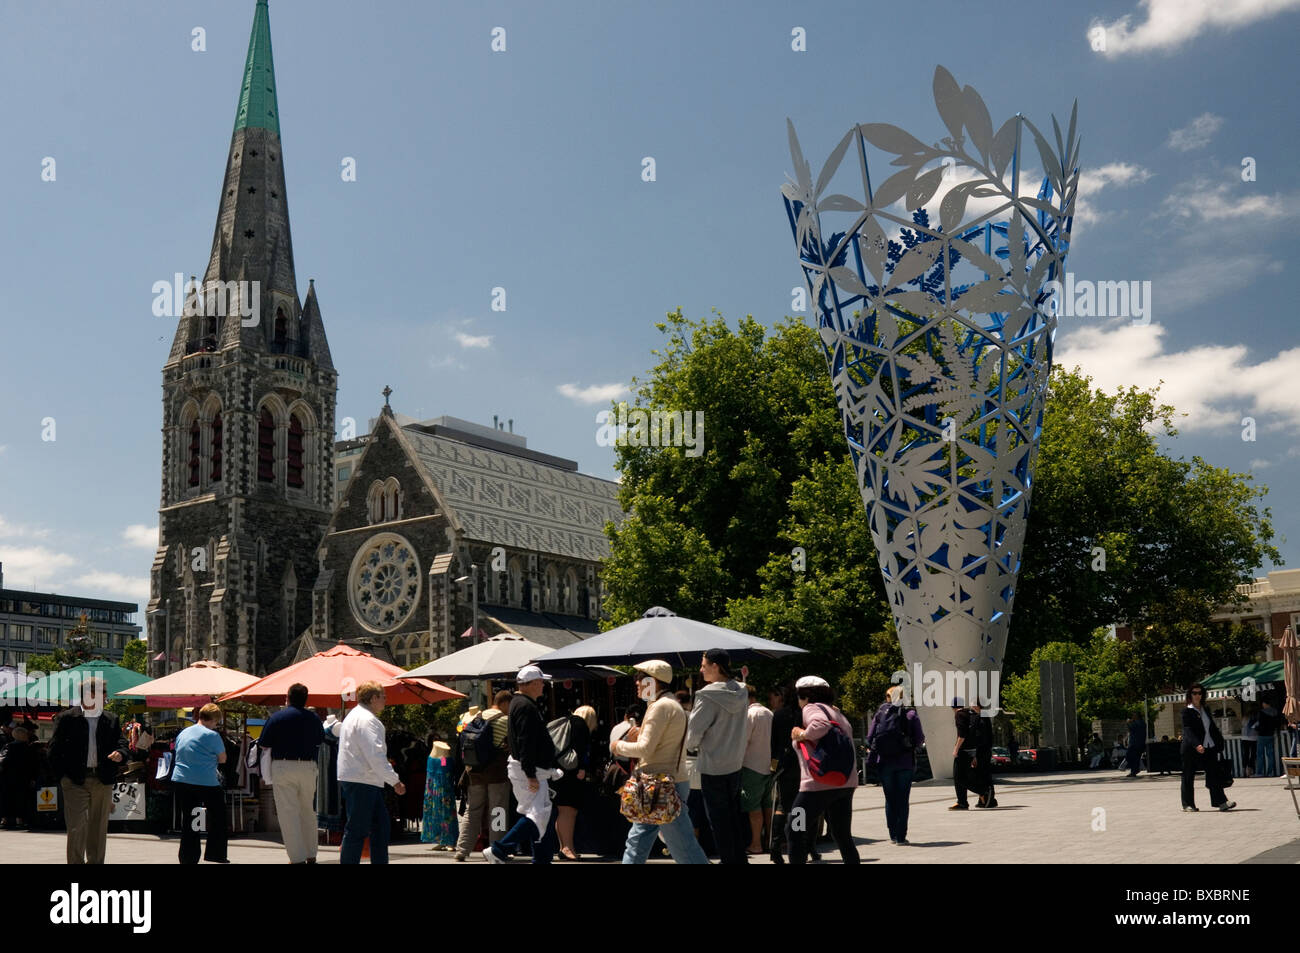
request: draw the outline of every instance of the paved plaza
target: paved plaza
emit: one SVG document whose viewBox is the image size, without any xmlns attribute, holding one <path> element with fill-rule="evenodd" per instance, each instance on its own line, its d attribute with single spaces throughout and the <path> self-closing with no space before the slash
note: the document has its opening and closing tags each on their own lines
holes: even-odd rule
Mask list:
<svg viewBox="0 0 1300 953">
<path fill-rule="evenodd" d="M 1300 821 L 1282 779 L 1240 779 L 1228 792 L 1239 806 L 1227 814 L 1209 808 L 1208 791 L 1197 786 L 1198 814 L 1181 812 L 1178 776 L 1142 776 L 1131 781 L 1117 771 L 1009 775 L 998 778 L 998 807 L 991 810 L 948 811 L 954 800 L 952 785 L 934 780 L 913 787 L 908 847 L 893 846 L 886 836 L 881 788 L 863 787 L 856 794 L 853 829 L 864 863 L 948 864 L 1003 863 L 1121 864 L 1126 863 L 1300 863 Z M 0 864 L 64 863 L 64 837 L 61 832 L 0 832 Z M 107 857 L 111 864 L 176 863 L 177 839 L 141 834 L 111 834 Z M 272 834 L 232 838 L 228 855 L 234 864 L 285 864 L 284 848 Z M 408 840 L 389 848 L 392 863 L 455 863 L 451 855 Z M 327 847 L 320 851 L 321 863 L 337 863 L 338 847 Z M 822 846 L 827 862 L 839 862 L 832 844 Z M 476 856 L 465 865 L 485 863 Z M 615 859 L 582 861 L 612 863 Z"/>
</svg>

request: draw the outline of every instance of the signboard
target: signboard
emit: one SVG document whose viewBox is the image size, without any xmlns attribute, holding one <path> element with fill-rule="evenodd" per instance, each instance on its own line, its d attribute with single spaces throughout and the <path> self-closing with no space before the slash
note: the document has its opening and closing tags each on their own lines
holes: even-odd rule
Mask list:
<svg viewBox="0 0 1300 953">
<path fill-rule="evenodd" d="M 138 783 L 115 783 L 113 787 L 112 797 L 113 801 L 112 808 L 109 819 L 113 821 L 142 821 L 146 819 L 145 795 L 145 785 Z"/>
<path fill-rule="evenodd" d="M 37 792 L 37 812 L 57 812 L 58 808 L 58 802 L 57 787 L 40 787 Z"/>
</svg>

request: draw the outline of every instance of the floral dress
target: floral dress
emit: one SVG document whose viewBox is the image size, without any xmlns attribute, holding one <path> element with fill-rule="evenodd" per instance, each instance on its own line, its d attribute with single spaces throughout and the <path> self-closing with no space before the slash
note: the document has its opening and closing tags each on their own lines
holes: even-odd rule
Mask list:
<svg viewBox="0 0 1300 953">
<path fill-rule="evenodd" d="M 436 847 L 454 848 L 458 834 L 458 823 L 455 804 L 455 787 L 450 760 L 446 758 L 436 758 L 428 757 L 420 842 L 432 844 Z"/>
</svg>

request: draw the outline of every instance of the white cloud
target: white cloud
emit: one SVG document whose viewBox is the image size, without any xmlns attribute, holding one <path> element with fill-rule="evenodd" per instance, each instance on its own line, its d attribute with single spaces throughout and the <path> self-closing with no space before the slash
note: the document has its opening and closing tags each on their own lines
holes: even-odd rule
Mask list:
<svg viewBox="0 0 1300 953">
<path fill-rule="evenodd" d="M 1123 162 L 1114 162 L 1101 166 L 1080 171 L 1078 194 L 1076 198 L 1074 223 L 1076 231 L 1078 226 L 1095 224 L 1103 218 L 1103 214 L 1097 211 L 1092 205 L 1092 201 L 1096 195 L 1109 186 L 1122 187 L 1146 182 L 1153 175 L 1150 171 L 1140 166 Z"/>
<path fill-rule="evenodd" d="M 42 539 L 49 536 L 50 531 L 46 529 L 8 523 L 3 516 L 0 516 L 0 538 L 27 538 Z"/>
<path fill-rule="evenodd" d="M 1300 392 L 1290 384 L 1300 377 L 1300 347 L 1283 351 L 1266 360 L 1251 364 L 1246 344 L 1196 346 L 1180 351 L 1165 350 L 1166 327 L 1156 322 L 1146 326 L 1111 322 L 1100 326 L 1075 328 L 1057 349 L 1057 364 L 1067 368 L 1078 366 L 1093 379 L 1094 386 L 1110 392 L 1133 385 L 1145 389 L 1160 386 L 1160 401 L 1173 405 L 1180 415 L 1175 424 L 1182 431 L 1241 428 L 1242 416 L 1272 417 L 1288 428 L 1300 428 Z"/>
<path fill-rule="evenodd" d="M 489 335 L 471 335 L 458 331 L 453 334 L 462 347 L 467 348 L 490 348 L 494 336 Z"/>
<path fill-rule="evenodd" d="M 1285 268 L 1283 261 L 1256 254 L 1246 254 L 1229 257 L 1219 254 L 1189 261 L 1172 271 L 1157 276 L 1153 279 L 1151 300 L 1152 316 L 1167 316 L 1247 286 L 1264 275 L 1280 273 Z"/>
<path fill-rule="evenodd" d="M 80 595 L 102 594 L 107 598 L 116 598 L 134 602 L 142 606 L 148 602 L 150 591 L 150 580 L 146 577 L 132 577 L 117 572 L 97 570 L 85 573 L 71 580 L 70 585 Z"/>
<path fill-rule="evenodd" d="M 151 549 L 157 549 L 159 539 L 157 526 L 148 526 L 144 524 L 133 524 L 126 527 L 122 534 L 123 539 L 130 545 Z"/>
<path fill-rule="evenodd" d="M 1271 195 L 1254 193 L 1242 195 L 1232 193 L 1232 185 L 1226 182 L 1215 183 L 1205 179 L 1198 179 L 1181 185 L 1167 196 L 1163 203 L 1164 211 L 1177 219 L 1194 219 L 1198 222 L 1221 222 L 1250 217 L 1257 221 L 1267 221 L 1293 216 L 1300 196 L 1277 193 Z"/>
<path fill-rule="evenodd" d="M 1135 23 L 1133 14 L 1128 14 L 1108 24 L 1095 19 L 1089 29 L 1089 33 L 1099 25 L 1105 32 L 1104 56 L 1111 58 L 1128 53 L 1137 53 L 1155 50 L 1172 51 L 1207 31 L 1226 32 L 1263 20 L 1288 10 L 1300 9 L 1300 0 L 1140 0 L 1139 7 L 1145 19 Z"/>
<path fill-rule="evenodd" d="M 1253 471 L 1267 468 L 1273 465 L 1272 461 L 1264 459 L 1257 458 L 1251 460 L 1248 465 L 1249 469 Z"/>
<path fill-rule="evenodd" d="M 1171 132 L 1167 144 L 1178 151 L 1189 151 L 1206 146 L 1221 127 L 1224 121 L 1223 117 L 1207 112 L 1192 120 L 1189 125 Z"/>
<path fill-rule="evenodd" d="M 3 565 L 5 588 L 24 589 L 32 591 L 53 591 L 52 584 L 79 562 L 75 557 L 40 546 L 0 546 L 0 561 Z"/>
<path fill-rule="evenodd" d="M 556 387 L 559 393 L 575 402 L 595 405 L 609 402 L 627 394 L 628 388 L 621 384 L 593 385 L 581 388 L 574 384 L 565 383 Z"/>
</svg>

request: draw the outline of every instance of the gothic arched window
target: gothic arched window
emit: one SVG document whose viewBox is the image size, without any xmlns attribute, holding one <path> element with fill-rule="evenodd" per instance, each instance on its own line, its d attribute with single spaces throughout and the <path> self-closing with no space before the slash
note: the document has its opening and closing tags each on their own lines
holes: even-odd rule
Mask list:
<svg viewBox="0 0 1300 953">
<path fill-rule="evenodd" d="M 274 464 L 275 454 L 275 427 L 274 420 L 269 409 L 263 408 L 259 416 L 258 427 L 258 481 L 263 482 L 274 482 L 275 478 Z"/>
<path fill-rule="evenodd" d="M 188 478 L 187 485 L 191 487 L 199 486 L 201 469 L 200 460 L 201 437 L 199 421 L 197 417 L 190 423 L 189 434 L 188 459 Z"/>
<path fill-rule="evenodd" d="M 304 431 L 300 420 L 297 414 L 292 414 L 290 418 L 287 446 L 287 479 L 289 487 L 300 488 L 304 487 L 303 472 L 303 449 Z"/>
<path fill-rule="evenodd" d="M 285 349 L 287 334 L 287 321 L 283 309 L 277 309 L 274 325 L 274 348 L 276 352 L 282 353 Z"/>
<path fill-rule="evenodd" d="M 211 464 L 210 479 L 213 483 L 222 481 L 222 452 L 223 428 L 221 414 L 218 410 L 212 420 L 211 429 Z"/>
</svg>

